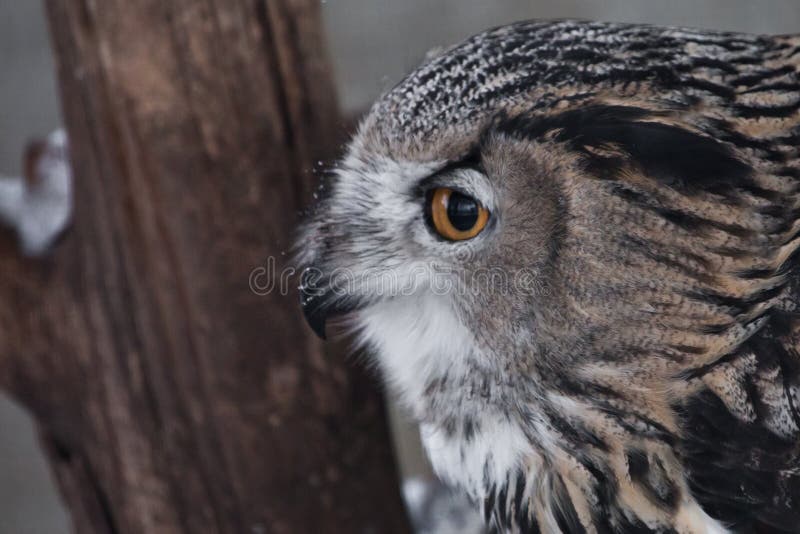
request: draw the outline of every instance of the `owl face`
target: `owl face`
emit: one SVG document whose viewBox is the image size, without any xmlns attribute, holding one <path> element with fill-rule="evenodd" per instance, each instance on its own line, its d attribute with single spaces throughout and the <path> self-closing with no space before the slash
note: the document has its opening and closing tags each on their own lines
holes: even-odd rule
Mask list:
<svg viewBox="0 0 800 534">
<path fill-rule="evenodd" d="M 421 424 L 423 440 L 437 473 L 483 503 L 487 519 L 508 532 L 635 531 L 724 532 L 695 501 L 686 450 L 700 451 L 714 441 L 688 444 L 700 426 L 685 422 L 700 413 L 694 401 L 707 393 L 745 420 L 753 413 L 739 382 L 758 369 L 737 359 L 753 352 L 752 340 L 771 335 L 771 320 L 793 307 L 793 264 L 798 246 L 797 91 L 796 41 L 720 33 L 572 21 L 522 23 L 479 34 L 420 67 L 375 104 L 352 141 L 325 196 L 304 225 L 299 242 L 304 312 L 313 328 L 324 336 L 325 320 L 339 315 L 376 359 L 387 381 Z M 764 432 L 795 436 L 790 407 L 765 419 Z M 786 393 L 763 392 L 772 407 Z M 718 487 L 740 487 L 734 477 Z M 775 91 L 793 87 L 790 99 Z"/>
<path fill-rule="evenodd" d="M 515 139 L 496 130 L 474 132 L 476 143 L 470 152 L 457 159 L 408 160 L 367 153 L 363 146 L 351 152 L 339 169 L 328 197 L 320 205 L 305 229 L 304 248 L 306 313 L 321 331 L 323 319 L 347 311 L 349 323 L 382 358 L 400 351 L 399 357 L 387 359 L 399 369 L 387 376 L 402 394 L 427 386 L 429 366 L 450 370 L 471 359 L 488 364 L 485 354 L 516 355 L 519 346 L 534 342 L 535 309 L 545 309 L 550 290 L 549 270 L 557 252 L 558 234 L 566 208 L 566 198 L 554 176 L 571 171 L 568 160 L 555 156 L 556 145 Z M 408 364 L 408 350 L 413 351 L 420 368 Z M 411 406 L 421 402 L 413 394 L 404 396 Z M 464 375 L 475 371 L 465 367 Z"/>
</svg>

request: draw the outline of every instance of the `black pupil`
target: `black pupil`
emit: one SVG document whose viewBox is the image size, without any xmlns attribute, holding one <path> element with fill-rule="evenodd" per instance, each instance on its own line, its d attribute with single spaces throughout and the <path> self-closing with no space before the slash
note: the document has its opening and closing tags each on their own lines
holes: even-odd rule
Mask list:
<svg viewBox="0 0 800 534">
<path fill-rule="evenodd" d="M 450 222 L 454 228 L 460 231 L 467 231 L 472 229 L 475 225 L 478 219 L 479 211 L 478 203 L 470 197 L 456 192 L 452 192 L 449 198 L 447 208 L 447 214 Z"/>
</svg>

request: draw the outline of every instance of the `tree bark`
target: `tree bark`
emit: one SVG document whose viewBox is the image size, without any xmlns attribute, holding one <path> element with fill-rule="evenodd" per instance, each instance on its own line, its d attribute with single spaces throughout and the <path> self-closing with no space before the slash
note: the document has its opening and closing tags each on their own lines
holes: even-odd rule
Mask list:
<svg viewBox="0 0 800 534">
<path fill-rule="evenodd" d="M 317 179 L 310 171 L 315 160 L 330 157 L 342 133 L 321 34 L 318 0 L 46 0 L 75 177 L 75 218 L 72 230 L 47 260 L 26 260 L 9 253 L 5 242 L 0 270 L 0 384 L 33 412 L 63 496 L 79 533 L 399 533 L 408 531 L 380 394 L 363 371 L 329 354 L 304 326 L 294 290 L 259 295 L 250 289 L 250 275 L 271 255 L 284 265 L 298 211 L 309 202 Z"/>
</svg>

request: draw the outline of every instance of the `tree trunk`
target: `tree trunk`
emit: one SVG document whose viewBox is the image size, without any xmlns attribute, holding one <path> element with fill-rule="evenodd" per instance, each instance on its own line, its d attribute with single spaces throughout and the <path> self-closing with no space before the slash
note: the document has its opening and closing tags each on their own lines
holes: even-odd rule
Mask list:
<svg viewBox="0 0 800 534">
<path fill-rule="evenodd" d="M 320 29 L 318 0 L 46 0 L 75 177 L 75 218 L 73 228 L 47 261 L 23 260 L 4 250 L 0 264 L 0 384 L 33 412 L 77 533 L 401 533 L 407 528 L 380 394 L 364 372 L 328 355 L 304 325 L 294 289 L 260 294 L 250 289 L 251 274 L 271 256 L 284 265 L 298 211 L 309 202 L 317 180 L 309 170 L 316 159 L 329 157 L 342 134 Z"/>
</svg>

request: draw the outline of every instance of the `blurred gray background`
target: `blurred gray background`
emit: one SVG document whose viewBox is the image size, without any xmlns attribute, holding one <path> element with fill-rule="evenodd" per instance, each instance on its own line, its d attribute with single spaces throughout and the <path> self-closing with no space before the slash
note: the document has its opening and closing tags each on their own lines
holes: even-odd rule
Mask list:
<svg viewBox="0 0 800 534">
<path fill-rule="evenodd" d="M 453 43 L 482 29 L 521 19 L 570 17 L 699 27 L 759 33 L 800 33 L 800 2 L 793 0 L 677 0 L 666 2 L 642 0 L 321 0 L 342 106 L 348 114 L 360 111 L 422 60 L 427 50 Z M 44 16 L 38 0 L 0 0 L 0 174 L 18 174 L 23 144 L 32 137 L 45 135 L 60 124 L 52 61 Z M 35 432 L 27 414 L 5 397 L 0 396 L 0 534 L 57 534 L 69 532 L 69 524 L 36 441 Z M 416 431 L 402 416 L 394 413 L 399 455 L 406 474 L 427 474 L 416 443 Z"/>
</svg>

